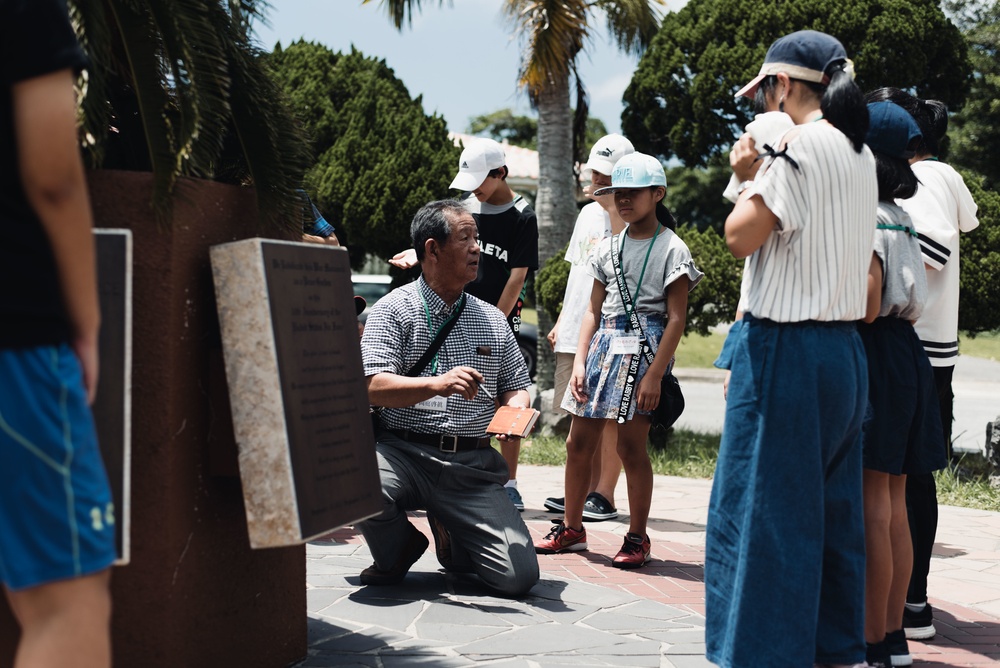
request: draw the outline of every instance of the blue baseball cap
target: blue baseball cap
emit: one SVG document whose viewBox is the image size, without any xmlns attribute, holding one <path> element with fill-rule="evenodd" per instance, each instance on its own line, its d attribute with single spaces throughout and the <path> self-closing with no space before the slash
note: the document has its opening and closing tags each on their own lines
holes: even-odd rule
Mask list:
<svg viewBox="0 0 1000 668">
<path fill-rule="evenodd" d="M 757 76 L 744 86 L 735 95 L 736 99 L 742 96 L 753 97 L 759 84 L 767 76 L 785 72 L 790 78 L 817 83 L 828 83 L 827 68 L 834 62 L 848 60 L 846 51 L 840 41 L 828 34 L 811 30 L 802 30 L 784 36 L 772 43 L 768 50 L 763 64 Z"/>
<path fill-rule="evenodd" d="M 615 165 L 611 175 L 612 185 L 594 191 L 594 197 L 626 189 L 636 189 L 655 186 L 661 186 L 665 188 L 667 184 L 663 167 L 659 160 L 649 155 L 637 152 L 623 156 Z"/>
<path fill-rule="evenodd" d="M 898 105 L 889 101 L 881 101 L 868 104 L 869 126 L 865 141 L 872 150 L 894 158 L 909 159 L 914 156 L 916 143 L 922 136 L 919 127 L 911 115 Z"/>
</svg>

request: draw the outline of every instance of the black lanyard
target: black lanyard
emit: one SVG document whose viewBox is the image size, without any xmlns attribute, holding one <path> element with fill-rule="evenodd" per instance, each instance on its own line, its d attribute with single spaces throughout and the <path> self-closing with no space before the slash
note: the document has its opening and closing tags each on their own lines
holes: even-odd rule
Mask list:
<svg viewBox="0 0 1000 668">
<path fill-rule="evenodd" d="M 654 357 L 645 334 L 638 319 L 623 273 L 619 247 L 615 245 L 612 238 L 611 249 L 611 254 L 617 282 L 625 310 L 628 317 L 627 328 L 638 333 L 640 347 L 648 366 L 652 365 Z M 639 354 L 631 354 L 630 364 L 616 420 L 620 425 L 626 421 L 633 397 L 640 360 Z M 659 234 L 661 227 L 658 223 L 657 229 L 652 238 L 646 256 L 647 262 L 654 243 Z M 645 262 L 636 288 L 638 293 L 646 266 Z M 626 236 L 626 231 L 622 231 L 621 237 Z"/>
</svg>

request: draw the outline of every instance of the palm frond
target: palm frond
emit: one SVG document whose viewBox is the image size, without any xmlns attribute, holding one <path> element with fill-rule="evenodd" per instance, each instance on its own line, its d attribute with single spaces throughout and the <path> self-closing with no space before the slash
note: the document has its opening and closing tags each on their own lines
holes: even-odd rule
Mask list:
<svg viewBox="0 0 1000 668">
<path fill-rule="evenodd" d="M 526 90 L 533 101 L 537 99 L 538 92 L 553 81 L 568 78 L 577 56 L 584 47 L 589 36 L 587 18 L 589 3 L 583 0 L 504 0 L 503 12 L 522 41 L 521 63 L 519 82 Z"/>
<path fill-rule="evenodd" d="M 383 8 L 397 30 L 402 30 L 404 20 L 411 28 L 414 13 L 420 11 L 423 0 L 378 0 L 379 7 Z M 362 0 L 362 5 L 370 4 L 376 0 Z M 443 6 L 446 0 L 439 0 L 439 6 Z M 449 5 L 453 5 L 453 0 L 448 0 Z"/>
<path fill-rule="evenodd" d="M 605 13 L 608 30 L 622 51 L 640 56 L 658 30 L 662 17 L 657 7 L 665 7 L 664 0 L 595 0 L 593 7 Z"/>
<path fill-rule="evenodd" d="M 162 47 L 161 57 L 169 70 L 168 91 L 178 111 L 172 124 L 175 148 L 174 173 L 205 178 L 211 176 L 212 166 L 220 155 L 230 113 L 229 98 L 230 79 L 227 70 L 228 57 L 222 36 L 216 28 L 218 20 L 212 21 L 212 14 L 228 23 L 233 23 L 220 3 L 207 3 L 202 0 L 162 0 L 147 3 L 156 33 L 160 36 Z"/>
<path fill-rule="evenodd" d="M 130 71 L 141 75 L 131 77 L 154 175 L 154 209 L 162 221 L 169 218 L 170 198 L 177 175 L 174 169 L 175 147 L 172 140 L 174 135 L 167 116 L 169 101 L 166 84 L 167 77 L 163 61 L 159 56 L 160 44 L 154 32 L 152 19 L 143 7 L 124 2 L 119 3 L 111 2 L 108 7 L 123 46 Z"/>
<path fill-rule="evenodd" d="M 228 72 L 231 80 L 230 97 L 232 129 L 240 145 L 250 182 L 256 189 L 261 226 L 266 229 L 283 229 L 301 233 L 301 197 L 299 193 L 310 157 L 308 144 L 303 130 L 288 106 L 282 91 L 266 69 L 258 51 L 246 39 L 239 26 L 216 15 L 216 26 L 228 51 Z"/>
<path fill-rule="evenodd" d="M 79 96 L 81 101 L 80 124 L 81 141 L 89 167 L 96 167 L 103 160 L 105 141 L 108 135 L 110 110 L 108 88 L 109 77 L 105 73 L 95 72 L 95 68 L 108 68 L 114 59 L 112 45 L 116 41 L 104 2 L 70 2 L 68 6 L 74 29 L 85 51 L 89 55 L 90 65 L 84 75 L 83 86 Z"/>
</svg>

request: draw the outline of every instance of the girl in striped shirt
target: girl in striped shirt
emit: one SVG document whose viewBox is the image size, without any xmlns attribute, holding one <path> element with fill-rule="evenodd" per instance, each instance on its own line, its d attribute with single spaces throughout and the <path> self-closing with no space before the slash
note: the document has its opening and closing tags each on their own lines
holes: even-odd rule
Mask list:
<svg viewBox="0 0 1000 668">
<path fill-rule="evenodd" d="M 853 80 L 853 67 L 839 41 L 821 32 L 800 31 L 778 39 L 769 49 L 760 74 L 737 94 L 756 97 L 761 111 L 785 111 L 796 124 L 761 160 L 748 134 L 739 139 L 730 157 L 742 191 L 725 225 L 726 241 L 735 257 L 748 257 L 746 313 L 734 347 L 723 435 L 710 504 L 706 541 L 706 638 L 708 659 L 725 667 L 848 665 L 864 662 L 866 649 L 863 626 L 865 550 L 861 501 L 861 427 L 867 400 L 867 378 L 864 351 L 854 323 L 865 315 L 867 276 L 871 258 L 877 203 L 874 158 L 864 144 L 868 116 L 863 97 Z"/>
</svg>

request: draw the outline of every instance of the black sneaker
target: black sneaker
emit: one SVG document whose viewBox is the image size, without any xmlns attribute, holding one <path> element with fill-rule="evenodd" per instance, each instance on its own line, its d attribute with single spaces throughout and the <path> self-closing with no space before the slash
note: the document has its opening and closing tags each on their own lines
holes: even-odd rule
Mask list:
<svg viewBox="0 0 1000 668">
<path fill-rule="evenodd" d="M 544 502 L 544 507 L 548 510 L 554 512 L 565 512 L 565 497 L 549 497 Z"/>
<path fill-rule="evenodd" d="M 931 639 L 936 635 L 936 630 L 933 621 L 933 607 L 927 602 L 923 609 L 916 612 L 912 611 L 908 605 L 904 607 L 903 618 L 903 627 L 906 639 L 923 640 Z"/>
<path fill-rule="evenodd" d="M 866 658 L 866 662 L 870 668 L 891 668 L 892 664 L 888 646 L 885 640 L 877 643 L 867 643 Z"/>
<path fill-rule="evenodd" d="M 913 659 L 909 651 L 904 629 L 900 629 L 886 634 L 884 641 L 890 651 L 891 665 L 896 667 L 912 665 Z"/>
<path fill-rule="evenodd" d="M 592 492 L 587 496 L 583 513 L 583 517 L 584 521 L 602 521 L 618 518 L 618 512 L 604 496 L 596 492 Z"/>
</svg>

